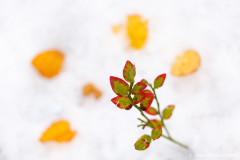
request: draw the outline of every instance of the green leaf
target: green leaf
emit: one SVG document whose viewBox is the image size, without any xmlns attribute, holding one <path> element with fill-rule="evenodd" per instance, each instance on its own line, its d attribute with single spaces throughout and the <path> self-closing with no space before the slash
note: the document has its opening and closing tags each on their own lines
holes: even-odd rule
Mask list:
<svg viewBox="0 0 240 160">
<path fill-rule="evenodd" d="M 175 107 L 174 105 L 169 105 L 168 107 L 163 110 L 163 118 L 165 119 L 169 119 L 170 118 Z"/>
<path fill-rule="evenodd" d="M 154 120 L 150 120 L 153 122 L 154 126 L 154 128 L 159 127 L 163 127 L 163 125 L 162 121 L 156 119 L 152 119 Z"/>
<path fill-rule="evenodd" d="M 149 147 L 149 143 L 145 143 L 147 142 L 144 140 L 139 140 L 134 144 L 136 145 L 134 145 L 136 150 L 141 151 L 145 150 Z"/>
<path fill-rule="evenodd" d="M 126 108 L 124 109 L 126 110 L 130 110 L 131 109 L 133 105 L 132 104 L 130 105 Z"/>
<path fill-rule="evenodd" d="M 151 94 L 155 95 L 149 90 L 147 89 L 142 92 L 145 94 Z"/>
<path fill-rule="evenodd" d="M 142 92 L 147 86 L 146 84 L 142 82 L 139 82 L 135 84 L 132 90 L 132 94 L 138 94 Z"/>
<path fill-rule="evenodd" d="M 141 82 L 146 83 L 144 84 L 148 85 L 148 81 L 144 79 L 142 79 Z"/>
<path fill-rule="evenodd" d="M 130 99 L 126 96 L 127 97 L 122 97 L 118 96 L 116 97 L 111 100 L 115 105 L 121 109 L 127 109 L 127 110 L 131 109 L 132 104 Z"/>
<path fill-rule="evenodd" d="M 149 93 L 145 94 L 145 96 L 144 100 L 142 100 L 140 104 L 140 108 L 144 111 L 146 111 L 151 105 L 154 98 L 154 94 L 150 93 Z"/>
<path fill-rule="evenodd" d="M 155 108 L 151 107 L 149 107 L 145 112 L 151 115 L 157 115 L 158 113 L 158 112 Z"/>
<path fill-rule="evenodd" d="M 145 94 L 144 93 L 140 93 L 135 95 L 134 94 L 133 100 L 134 104 L 137 104 L 144 100 L 145 96 Z"/>
<path fill-rule="evenodd" d="M 151 137 L 153 140 L 157 140 L 156 139 L 160 138 L 160 137 L 162 134 L 162 128 L 160 127 L 156 127 L 158 128 L 154 128 L 151 133 Z"/>
<path fill-rule="evenodd" d="M 130 88 L 128 84 L 123 80 L 117 77 L 110 76 L 110 81 L 112 89 L 117 95 L 123 97 L 127 95 L 129 91 Z"/>
<path fill-rule="evenodd" d="M 124 79 L 128 82 L 134 82 L 134 78 L 136 74 L 136 72 L 135 65 L 134 65 L 128 60 L 125 65 L 123 71 L 123 75 Z"/>
<path fill-rule="evenodd" d="M 144 139 L 146 139 L 147 142 L 151 143 L 151 137 L 148 135 L 146 134 L 142 136 L 137 140 Z"/>
<path fill-rule="evenodd" d="M 153 128 L 162 127 L 163 127 L 163 125 L 162 121 L 156 119 L 152 119 L 151 121 L 153 124 L 154 125 Z M 148 122 L 146 125 L 146 126 L 150 126 L 151 128 L 151 123 Z"/>
<path fill-rule="evenodd" d="M 135 149 L 140 151 L 145 150 L 148 148 L 151 142 L 151 137 L 150 136 L 145 134 L 144 136 L 143 134 L 143 136 L 139 138 L 135 144 Z"/>
<path fill-rule="evenodd" d="M 159 75 L 154 81 L 154 88 L 156 89 L 162 86 L 165 80 L 166 76 L 166 74 L 161 74 L 163 75 Z"/>
</svg>

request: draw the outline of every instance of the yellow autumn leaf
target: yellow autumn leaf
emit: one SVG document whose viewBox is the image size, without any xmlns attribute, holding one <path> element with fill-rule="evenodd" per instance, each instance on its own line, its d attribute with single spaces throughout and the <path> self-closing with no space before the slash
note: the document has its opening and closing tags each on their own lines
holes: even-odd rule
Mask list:
<svg viewBox="0 0 240 160">
<path fill-rule="evenodd" d="M 142 20 L 142 17 L 139 15 L 129 15 L 127 18 L 127 25 L 126 30 L 127 28 L 127 34 L 130 40 L 130 46 L 136 49 L 141 49 L 145 44 L 146 40 L 148 36 L 148 32 L 147 27 L 148 21 L 146 20 Z"/>
<path fill-rule="evenodd" d="M 119 25 L 114 25 L 112 28 L 112 30 L 114 34 L 118 34 L 121 30 L 123 26 L 121 25 L 123 24 L 117 24 Z"/>
<path fill-rule="evenodd" d="M 173 75 L 178 76 L 183 76 L 188 75 L 192 73 L 197 70 L 200 66 L 200 57 L 196 51 L 194 50 L 189 50 L 185 52 L 184 53 L 184 54 L 178 57 L 173 65 L 171 72 Z"/>
</svg>

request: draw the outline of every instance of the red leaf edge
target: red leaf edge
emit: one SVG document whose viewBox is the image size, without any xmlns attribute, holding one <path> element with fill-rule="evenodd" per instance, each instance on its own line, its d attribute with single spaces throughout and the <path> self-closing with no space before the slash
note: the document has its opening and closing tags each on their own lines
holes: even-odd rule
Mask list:
<svg viewBox="0 0 240 160">
<path fill-rule="evenodd" d="M 138 85 L 142 85 L 143 87 L 144 88 L 140 89 L 139 93 L 131 93 L 134 95 L 138 94 L 144 91 L 144 90 L 147 86 L 148 85 L 144 83 L 140 81 L 141 82 L 136 83 L 134 86 Z"/>
<path fill-rule="evenodd" d="M 122 79 L 117 77 L 111 76 L 110 77 L 110 82 L 112 90 L 115 92 L 114 90 L 114 86 L 113 81 L 117 81 L 117 80 L 121 83 L 125 85 L 129 86 L 127 82 L 126 82 Z M 122 97 L 122 95 L 115 93 L 119 96 Z"/>
</svg>

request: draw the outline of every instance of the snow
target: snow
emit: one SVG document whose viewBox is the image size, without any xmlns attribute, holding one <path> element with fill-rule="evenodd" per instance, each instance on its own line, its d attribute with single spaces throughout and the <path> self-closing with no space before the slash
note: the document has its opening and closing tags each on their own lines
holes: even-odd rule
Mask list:
<svg viewBox="0 0 240 160">
<path fill-rule="evenodd" d="M 0 0 L 0 128 L 0 160 L 67 160 L 130 160 L 144 160 L 148 159 L 175 160 L 197 159 L 197 156 L 203 156 L 198 159 L 239 159 L 240 155 L 240 101 L 239 97 L 240 91 L 240 2 L 236 0 L 227 1 L 223 0 L 180 0 L 153 0 L 149 1 L 139 0 L 84 0 L 43 0 L 39 1 L 25 0 Z M 150 130 L 142 130 L 136 127 L 139 123 L 137 119 L 140 115 L 137 110 L 124 111 L 117 108 L 109 101 L 115 95 L 111 89 L 109 82 L 109 76 L 115 76 L 122 77 L 122 69 L 127 59 L 136 64 L 137 73 L 136 80 L 144 78 L 152 82 L 156 76 L 162 73 L 167 73 L 167 78 L 163 87 L 157 91 L 162 108 L 170 104 L 175 104 L 176 108 L 171 119 L 166 122 L 172 136 L 191 147 L 191 151 L 186 150 L 162 138 L 151 144 L 148 150 L 141 152 L 134 150 L 134 143 L 143 134 L 149 134 Z M 111 29 L 112 25 L 126 22 L 126 14 L 140 14 L 149 21 L 149 35 L 146 46 L 142 50 L 138 51 L 128 48 L 124 35 L 113 35 Z M 63 51 L 66 57 L 63 70 L 56 78 L 50 80 L 41 77 L 31 65 L 32 58 L 37 54 L 50 48 L 57 48 Z M 41 144 L 38 140 L 44 130 L 52 123 L 60 119 L 65 119 L 69 121 L 72 129 L 77 131 L 77 136 L 69 143 L 58 144 L 53 142 Z M 172 64 L 177 56 L 187 49 L 195 49 L 201 55 L 201 66 L 197 72 L 191 75 L 180 78 L 172 76 L 170 72 Z M 83 85 L 91 82 L 103 91 L 103 97 L 98 101 L 92 97 L 84 98 L 81 91 Z M 231 157 L 218 157 L 214 154 L 227 155 Z M 213 157 L 206 157 L 212 153 Z"/>
</svg>

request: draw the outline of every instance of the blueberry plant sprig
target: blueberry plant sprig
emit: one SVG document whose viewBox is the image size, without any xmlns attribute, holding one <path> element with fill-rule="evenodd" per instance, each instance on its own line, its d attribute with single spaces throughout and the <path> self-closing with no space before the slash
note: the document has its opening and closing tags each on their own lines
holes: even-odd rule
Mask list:
<svg viewBox="0 0 240 160">
<path fill-rule="evenodd" d="M 152 128 L 151 135 L 145 134 L 139 138 L 135 144 L 135 149 L 140 151 L 142 150 L 146 150 L 149 146 L 151 142 L 162 137 L 163 137 L 184 148 L 188 149 L 188 147 L 172 138 L 166 126 L 164 121 L 170 118 L 175 107 L 174 105 L 170 105 L 164 109 L 161 114 L 160 106 L 155 90 L 161 87 L 164 83 L 167 74 L 162 74 L 157 77 L 154 81 L 153 85 L 149 83 L 144 79 L 134 85 L 134 79 L 136 74 L 136 70 L 135 66 L 129 61 L 127 61 L 124 67 L 123 72 L 123 76 L 125 80 L 114 76 L 110 76 L 110 81 L 112 89 L 117 95 L 117 96 L 110 100 L 120 109 L 130 110 L 134 106 L 141 114 L 146 120 L 138 119 L 142 123 L 137 126 L 143 128 L 148 127 Z M 153 116 L 159 115 L 160 120 L 156 119 L 150 119 L 144 114 L 146 113 Z M 157 105 L 157 109 L 151 106 L 153 100 L 156 100 Z M 162 134 L 164 128 L 167 135 Z M 152 90 L 146 89 L 148 85 Z"/>
</svg>

